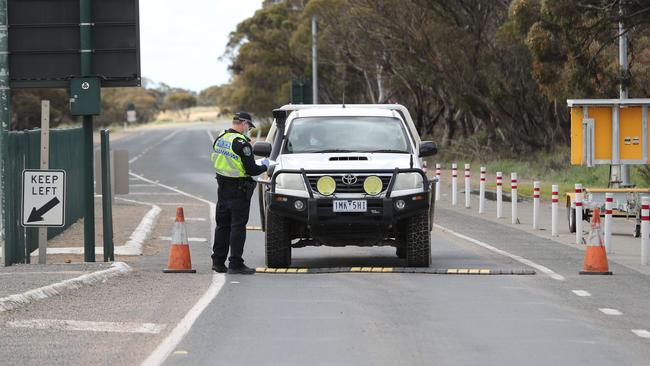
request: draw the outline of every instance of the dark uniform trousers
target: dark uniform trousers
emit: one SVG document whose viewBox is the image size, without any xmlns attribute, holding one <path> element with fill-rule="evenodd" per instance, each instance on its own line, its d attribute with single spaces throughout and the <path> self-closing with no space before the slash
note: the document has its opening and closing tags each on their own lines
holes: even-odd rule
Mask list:
<svg viewBox="0 0 650 366">
<path fill-rule="evenodd" d="M 213 264 L 223 264 L 228 257 L 229 250 L 230 248 L 230 267 L 235 267 L 242 266 L 244 262 L 242 258 L 246 236 L 246 228 L 249 218 L 250 203 L 255 184 L 251 185 L 242 183 L 233 180 L 225 181 L 219 180 L 217 196 L 216 215 L 216 225 L 212 256 Z"/>
</svg>

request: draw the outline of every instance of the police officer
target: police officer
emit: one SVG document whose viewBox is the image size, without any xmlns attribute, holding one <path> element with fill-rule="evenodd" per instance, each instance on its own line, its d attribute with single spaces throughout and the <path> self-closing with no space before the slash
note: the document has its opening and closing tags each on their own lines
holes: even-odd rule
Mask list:
<svg viewBox="0 0 650 366">
<path fill-rule="evenodd" d="M 213 270 L 220 273 L 239 274 L 254 274 L 255 270 L 246 266 L 242 257 L 246 236 L 246 225 L 248 221 L 251 198 L 256 185 L 251 177 L 259 175 L 268 170 L 268 159 L 263 160 L 263 165 L 257 165 L 254 158 L 250 140 L 245 134 L 255 127 L 249 113 L 243 112 L 237 112 L 234 117 L 231 128 L 223 132 L 214 142 L 212 158 L 216 172 L 216 177 L 218 184 L 218 192 L 216 212 L 216 227 L 212 254 Z M 224 266 L 228 256 L 230 248 L 229 267 Z"/>
</svg>

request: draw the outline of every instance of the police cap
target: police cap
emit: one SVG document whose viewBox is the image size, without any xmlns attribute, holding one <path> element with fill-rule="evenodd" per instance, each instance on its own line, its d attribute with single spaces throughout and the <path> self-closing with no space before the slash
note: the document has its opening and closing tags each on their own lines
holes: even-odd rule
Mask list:
<svg viewBox="0 0 650 366">
<path fill-rule="evenodd" d="M 252 128 L 256 128 L 256 127 L 253 123 L 252 118 L 250 114 L 246 112 L 236 112 L 234 118 L 236 120 L 245 121 L 249 123 Z"/>
</svg>

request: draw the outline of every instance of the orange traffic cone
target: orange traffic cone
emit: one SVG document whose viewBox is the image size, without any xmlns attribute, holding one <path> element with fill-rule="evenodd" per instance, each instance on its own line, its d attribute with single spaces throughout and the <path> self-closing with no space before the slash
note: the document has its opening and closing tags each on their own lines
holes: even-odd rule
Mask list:
<svg viewBox="0 0 650 366">
<path fill-rule="evenodd" d="M 192 267 L 187 232 L 185 225 L 184 213 L 182 207 L 178 207 L 176 213 L 176 218 L 172 235 L 172 243 L 170 250 L 167 269 L 163 270 L 164 273 L 196 273 L 196 270 L 192 269 Z"/>
<path fill-rule="evenodd" d="M 608 262 L 605 248 L 603 244 L 603 237 L 601 229 L 600 212 L 600 208 L 595 208 L 592 213 L 591 230 L 585 253 L 583 271 L 578 272 L 582 275 L 612 275 L 608 268 Z"/>
</svg>

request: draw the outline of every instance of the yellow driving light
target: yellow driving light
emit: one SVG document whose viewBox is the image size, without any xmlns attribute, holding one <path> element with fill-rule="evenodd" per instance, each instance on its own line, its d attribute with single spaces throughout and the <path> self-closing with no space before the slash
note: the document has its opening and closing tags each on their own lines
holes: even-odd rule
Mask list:
<svg viewBox="0 0 650 366">
<path fill-rule="evenodd" d="M 365 179 L 363 186 L 366 193 L 370 195 L 377 195 L 382 191 L 383 187 L 383 183 L 379 177 L 375 176 L 369 176 L 369 177 Z"/>
<path fill-rule="evenodd" d="M 336 183 L 334 179 L 332 177 L 328 176 L 322 176 L 317 182 L 317 189 L 320 194 L 327 196 L 331 195 L 335 192 L 336 188 Z"/>
</svg>

